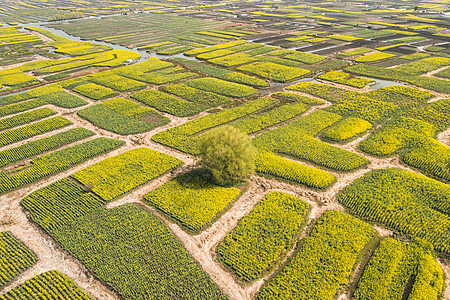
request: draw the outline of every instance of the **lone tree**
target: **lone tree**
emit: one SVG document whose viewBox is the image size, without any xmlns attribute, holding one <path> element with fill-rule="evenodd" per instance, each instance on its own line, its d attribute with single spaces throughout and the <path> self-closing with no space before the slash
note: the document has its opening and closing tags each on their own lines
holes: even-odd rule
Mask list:
<svg viewBox="0 0 450 300">
<path fill-rule="evenodd" d="M 225 125 L 214 129 L 206 133 L 201 139 L 200 145 L 199 164 L 204 167 L 210 170 L 216 183 L 220 185 L 230 185 L 244 179 L 254 172 L 255 167 L 254 163 L 256 151 L 252 145 L 251 139 L 244 133 L 229 125 Z"/>
</svg>

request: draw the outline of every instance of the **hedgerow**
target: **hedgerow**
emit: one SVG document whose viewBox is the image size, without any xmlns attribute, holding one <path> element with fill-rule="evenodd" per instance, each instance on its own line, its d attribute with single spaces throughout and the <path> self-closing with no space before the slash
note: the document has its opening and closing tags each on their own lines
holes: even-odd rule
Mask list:
<svg viewBox="0 0 450 300">
<path fill-rule="evenodd" d="M 0 295 L 0 300 L 36 299 L 49 300 L 95 300 L 90 295 L 81 289 L 70 279 L 65 275 L 56 270 L 52 270 L 33 277 L 22 284 L 2 295 Z"/>
<path fill-rule="evenodd" d="M 227 188 L 218 186 L 212 183 L 210 178 L 193 173 L 188 173 L 175 178 L 154 190 L 144 195 L 144 202 L 147 203 L 168 215 L 179 222 L 184 227 L 193 231 L 198 231 L 205 227 L 218 214 L 231 202 L 239 195 L 240 190 L 234 187 Z"/>
<path fill-rule="evenodd" d="M 86 185 L 92 185 L 92 192 L 101 197 L 104 201 L 108 202 L 114 199 L 176 167 L 181 163 L 181 161 L 165 154 L 146 148 L 137 148 L 107 159 L 100 162 L 92 166 L 79 171 L 71 175 L 73 178 Z"/>
<path fill-rule="evenodd" d="M 8 232 L 4 231 L 5 232 L 0 232 L 0 255 L 1 259 L 0 268 L 0 288 L 9 282 L 24 271 L 33 265 L 38 259 L 34 253 L 33 253 L 24 245 L 12 235 Z"/>
<path fill-rule="evenodd" d="M 236 227 L 230 232 L 226 236 L 216 249 L 217 254 L 220 261 L 229 268 L 243 281 L 251 281 L 261 276 L 263 272 L 276 262 L 280 255 L 289 247 L 296 234 L 302 229 L 301 225 L 305 223 L 310 209 L 310 205 L 294 196 L 279 192 L 272 192 L 263 199 L 259 201 L 253 210 L 246 216 L 240 219 Z"/>
<path fill-rule="evenodd" d="M 391 169 L 378 170 L 370 172 L 355 181 L 338 194 L 337 199 L 352 213 L 366 220 L 377 222 L 415 237 L 419 237 L 429 242 L 438 251 L 450 253 L 450 200 L 450 188 L 445 184 L 418 174 L 403 170 L 391 168 Z"/>
<path fill-rule="evenodd" d="M 341 285 L 345 284 L 358 255 L 376 232 L 370 225 L 349 215 L 332 210 L 328 210 L 323 214 L 314 227 L 312 232 L 298 248 L 292 258 L 259 292 L 256 299 L 331 299 Z"/>
</svg>

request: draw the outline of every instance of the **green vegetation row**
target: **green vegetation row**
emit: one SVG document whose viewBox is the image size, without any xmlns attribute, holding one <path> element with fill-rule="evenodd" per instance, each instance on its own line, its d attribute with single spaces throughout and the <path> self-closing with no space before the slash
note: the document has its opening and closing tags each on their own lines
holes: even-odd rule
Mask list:
<svg viewBox="0 0 450 300">
<path fill-rule="evenodd" d="M 76 173 L 74 177 L 85 185 L 92 185 L 93 193 L 87 191 L 68 177 L 34 192 L 21 201 L 21 205 L 29 211 L 31 219 L 37 223 L 67 250 L 84 264 L 90 272 L 113 288 L 123 299 L 164 298 L 203 299 L 227 299 L 190 255 L 170 230 L 155 216 L 147 210 L 135 204 L 128 204 L 111 209 L 103 208 L 104 203 L 131 190 L 137 186 L 161 175 L 180 163 L 176 158 L 145 148 L 138 148 L 108 159 Z"/>
<path fill-rule="evenodd" d="M 256 299 L 331 299 L 342 285 L 346 284 L 351 270 L 359 254 L 374 236 L 376 232 L 370 225 L 358 219 L 346 214 L 332 210 L 327 210 L 317 222 L 308 238 L 300 243 L 294 254 L 287 263 L 261 290 Z"/>
<path fill-rule="evenodd" d="M 446 184 L 402 169 L 391 169 L 379 170 L 368 173 L 363 177 L 355 181 L 340 192 L 337 198 L 350 212 L 364 219 L 382 224 L 412 236 L 422 238 L 431 244 L 436 250 L 446 253 L 450 253 L 450 189 Z"/>
<path fill-rule="evenodd" d="M 8 232 L 0 232 L 0 288 L 9 282 L 24 271 L 33 265 L 38 259 L 31 251 L 12 235 Z"/>
<path fill-rule="evenodd" d="M 413 242 L 406 244 L 391 238 L 386 238 L 381 242 L 365 268 L 354 295 L 354 299 L 361 300 L 388 300 L 403 299 L 405 291 L 410 293 L 406 295 L 408 300 L 429 299 L 438 299 L 442 291 L 445 286 L 443 270 L 436 261 L 432 252 L 427 248 L 426 243 L 422 245 Z M 405 290 L 411 279 L 413 279 L 410 290 Z"/>
<path fill-rule="evenodd" d="M 82 128 L 75 128 L 44 138 L 34 141 L 28 142 L 24 144 L 17 147 L 4 150 L 0 152 L 0 167 L 3 167 L 15 162 L 17 162 L 35 156 L 71 143 L 77 141 L 87 138 L 94 135 L 92 131 Z"/>
<path fill-rule="evenodd" d="M 164 125 L 171 121 L 167 118 L 162 116 L 152 109 L 147 107 L 143 107 L 138 104 L 123 98 L 113 98 L 115 99 L 108 100 L 99 104 L 93 105 L 78 111 L 79 116 L 87 120 L 95 125 L 107 130 L 123 135 L 140 133 L 148 131 L 156 127 Z"/>
<path fill-rule="evenodd" d="M 54 174 L 78 164 L 88 159 L 110 151 L 124 144 L 123 141 L 100 137 L 96 139 L 60 150 L 34 159 L 25 166 L 19 169 L 6 172 L 0 172 L 0 193 L 4 193 Z"/>
<path fill-rule="evenodd" d="M 77 286 L 70 278 L 58 271 L 52 270 L 35 276 L 19 286 L 0 296 L 0 300 L 36 299 L 47 300 L 94 300 L 94 298 Z"/>
<path fill-rule="evenodd" d="M 310 207 L 310 205 L 296 197 L 279 192 L 273 192 L 257 203 L 257 204 L 250 214 L 241 219 L 233 230 L 226 235 L 225 239 L 221 242 L 217 248 L 218 259 L 234 272 L 242 281 L 250 281 L 257 278 L 275 262 L 279 259 L 280 255 L 288 249 L 295 235 L 298 234 L 307 219 Z"/>
<path fill-rule="evenodd" d="M 212 183 L 210 178 L 200 174 L 188 173 L 173 179 L 154 190 L 144 195 L 145 202 L 163 212 L 171 218 L 180 223 L 183 227 L 195 232 L 199 231 L 209 223 L 229 204 L 240 195 L 240 190 L 235 187 L 231 187 L 227 188 L 218 186 Z"/>
</svg>

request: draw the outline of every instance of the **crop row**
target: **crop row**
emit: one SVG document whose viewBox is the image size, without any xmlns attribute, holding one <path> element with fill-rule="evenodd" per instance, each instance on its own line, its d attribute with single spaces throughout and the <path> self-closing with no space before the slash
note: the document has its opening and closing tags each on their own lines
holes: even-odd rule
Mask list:
<svg viewBox="0 0 450 300">
<path fill-rule="evenodd" d="M 157 90 L 144 90 L 132 94 L 131 98 L 143 103 L 160 111 L 168 113 L 175 116 L 184 117 L 193 115 L 202 111 L 209 107 L 206 103 L 196 103 L 183 100 Z"/>
<path fill-rule="evenodd" d="M 279 192 L 272 192 L 263 199 L 259 201 L 253 210 L 246 216 L 240 220 L 235 228 L 230 232 L 226 236 L 217 249 L 218 259 L 233 271 L 238 277 L 244 281 L 250 281 L 260 277 L 262 273 L 270 267 L 289 246 L 297 233 L 302 229 L 301 225 L 305 223 L 310 207 L 310 205 L 296 197 Z"/>
<path fill-rule="evenodd" d="M 257 297 L 259 299 L 332 299 L 341 285 L 345 284 L 358 255 L 376 232 L 370 225 L 349 215 L 332 210 L 327 210 L 317 222 L 310 235 L 301 243 L 290 261 L 262 288 Z"/>
<path fill-rule="evenodd" d="M 256 171 L 259 173 L 265 174 L 293 182 L 302 184 L 313 188 L 322 190 L 325 189 L 335 182 L 336 178 L 328 172 L 299 163 L 282 157 L 269 152 L 258 151 L 255 161 Z"/>
<path fill-rule="evenodd" d="M 444 57 L 431 57 L 413 62 L 412 63 L 404 64 L 393 69 L 397 71 L 403 72 L 409 75 L 419 75 L 436 70 L 442 67 L 450 65 L 450 58 Z"/>
<path fill-rule="evenodd" d="M 414 167 L 422 171 L 423 173 L 450 181 L 450 169 L 448 163 L 448 159 L 450 156 L 450 147 L 437 141 L 433 139 L 427 139 L 418 147 L 414 148 L 402 157 L 402 161 L 409 165 Z"/>
<path fill-rule="evenodd" d="M 194 79 L 187 82 L 186 83 L 187 86 L 210 92 L 213 92 L 221 95 L 239 98 L 247 97 L 256 94 L 257 90 L 251 87 L 236 83 L 221 80 L 216 78 L 210 77 L 206 77 L 204 78 Z"/>
<path fill-rule="evenodd" d="M 111 209 L 102 208 L 104 201 L 68 178 L 65 178 L 30 194 L 21 203 L 30 213 L 30 217 L 41 226 L 67 250 L 84 264 L 95 276 L 109 285 L 124 299 L 162 298 L 205 299 L 227 299 L 201 268 L 196 263 L 169 229 L 160 220 L 147 210 L 137 205 L 127 204 Z M 93 192 L 104 190 L 108 194 L 100 196 L 108 200 L 158 176 L 179 164 L 178 160 L 164 154 L 145 148 L 141 148 L 129 151 L 96 164 L 76 174 L 77 179 L 87 184 L 93 184 Z"/>
<path fill-rule="evenodd" d="M 338 201 L 348 208 L 350 212 L 364 219 L 377 222 L 415 237 L 420 237 L 432 244 L 436 250 L 450 254 L 450 188 L 445 184 L 418 174 L 398 169 L 385 169 L 370 172 L 363 177 L 355 181 L 344 189 L 338 196 Z"/>
<path fill-rule="evenodd" d="M 246 53 L 234 53 L 232 54 L 220 57 L 209 59 L 208 62 L 225 67 L 232 67 L 242 65 L 244 64 L 258 61 L 258 59 Z M 221 50 L 224 51 L 226 50 Z"/>
<path fill-rule="evenodd" d="M 415 243 L 406 244 L 390 238 L 387 238 L 382 241 L 371 258 L 358 284 L 354 297 L 357 300 L 390 300 L 401 299 L 405 292 L 405 288 L 410 278 L 414 278 L 408 299 L 437 299 L 441 292 L 444 286 L 443 270 L 435 260 L 431 251 Z"/>
<path fill-rule="evenodd" d="M 0 130 L 10 129 L 11 128 L 33 122 L 53 115 L 57 113 L 53 110 L 49 108 L 41 108 L 32 111 L 26 112 L 16 115 L 12 117 L 0 119 Z"/>
<path fill-rule="evenodd" d="M 107 130 L 123 135 L 133 134 L 145 132 L 162 125 L 169 123 L 169 119 L 162 116 L 152 109 L 147 107 L 143 107 L 138 104 L 123 98 L 115 98 L 99 104 L 94 105 L 78 111 L 79 116 L 87 120 L 95 125 Z"/>
<path fill-rule="evenodd" d="M 184 152 L 194 154 L 198 152 L 198 144 L 190 136 L 200 132 L 232 121 L 243 117 L 273 104 L 277 101 L 271 98 L 260 98 L 260 99 L 249 101 L 239 106 L 216 113 L 204 116 L 179 126 L 161 132 L 156 134 L 152 137 L 154 141 L 170 147 L 172 147 Z"/>
<path fill-rule="evenodd" d="M 237 41 L 229 42 L 216 45 L 210 47 L 200 48 L 195 49 L 185 52 L 185 55 L 190 56 L 194 56 L 198 55 L 202 53 L 210 52 L 216 50 L 229 48 L 234 46 L 241 45 L 247 43 L 244 41 L 239 40 Z"/>
<path fill-rule="evenodd" d="M 4 172 L 0 172 L 0 193 L 4 193 L 54 174 L 61 171 L 78 164 L 88 159 L 110 151 L 122 145 L 125 142 L 106 138 L 98 138 L 93 140 L 66 148 L 34 159 L 27 165 L 23 168 L 8 173 Z"/>
<path fill-rule="evenodd" d="M 360 149 L 372 155 L 382 156 L 391 155 L 404 148 L 412 148 L 420 146 L 424 141 L 433 137 L 436 130 L 434 126 L 424 121 L 406 117 L 401 117 L 393 120 L 376 131 L 365 140 L 359 144 Z"/>
<path fill-rule="evenodd" d="M 326 73 L 325 73 L 318 76 L 318 78 L 329 81 L 346 85 L 358 88 L 362 88 L 364 87 L 368 84 L 375 81 L 367 78 L 356 77 L 350 74 L 346 73 L 342 71 L 331 71 Z"/>
<path fill-rule="evenodd" d="M 53 270 L 35 276 L 24 283 L 2 295 L 0 295 L 0 300 L 36 299 L 45 300 L 95 300 L 90 295 L 81 289 L 70 279 L 59 271 Z"/>
<path fill-rule="evenodd" d="M 103 99 L 117 95 L 117 93 L 110 89 L 96 84 L 94 83 L 88 83 L 86 82 L 85 84 L 81 84 L 74 87 L 73 90 L 74 91 L 82 95 L 92 99 L 97 100 Z"/>
<path fill-rule="evenodd" d="M 252 115 L 248 117 L 229 124 L 247 134 L 251 134 L 267 128 L 279 123 L 287 121 L 305 112 L 309 107 L 302 103 L 295 103 L 288 105 L 283 105 L 272 109 L 266 112 L 261 113 Z"/>
<path fill-rule="evenodd" d="M 3 85 L 12 86 L 10 87 L 16 88 L 30 86 L 41 82 L 33 76 L 21 73 L 16 74 L 0 75 L 0 84 Z"/>
<path fill-rule="evenodd" d="M 79 171 L 71 175 L 74 178 L 83 184 L 92 186 L 92 192 L 99 196 L 103 200 L 108 202 L 153 179 L 177 167 L 181 162 L 177 159 L 162 153 L 146 148 L 138 148 L 107 159 L 100 162 L 92 166 Z"/>
<path fill-rule="evenodd" d="M 172 61 L 181 64 L 186 67 L 192 70 L 204 73 L 210 76 L 220 79 L 256 87 L 266 87 L 269 85 L 266 81 L 238 72 L 228 70 L 211 66 L 207 64 L 201 63 L 186 59 L 180 58 L 173 58 Z"/>
<path fill-rule="evenodd" d="M 69 130 L 34 141 L 31 141 L 17 147 L 4 150 L 0 152 L 0 167 L 3 167 L 15 162 L 41 154 L 47 151 L 53 150 L 58 148 L 64 145 L 69 144 L 76 141 L 81 140 L 94 135 L 93 132 L 83 128 L 74 128 Z"/>
<path fill-rule="evenodd" d="M 287 125 L 260 135 L 254 139 L 255 146 L 265 151 L 280 153 L 292 156 L 296 158 L 306 160 L 318 165 L 337 170 L 344 171 L 349 171 L 360 167 L 368 163 L 368 160 L 356 154 L 327 144 L 318 140 L 313 137 L 325 128 L 337 122 L 341 117 L 335 114 L 322 111 L 317 111 L 309 115 L 293 122 Z"/>
<path fill-rule="evenodd" d="M 363 133 L 372 128 L 372 124 L 362 119 L 353 117 L 348 117 L 339 122 L 335 125 L 327 129 L 323 132 L 322 136 L 330 140 L 340 142 L 350 139 L 358 135 Z"/>
<path fill-rule="evenodd" d="M 372 62 L 381 60 L 389 58 L 396 56 L 395 54 L 380 52 L 375 52 L 377 53 L 373 53 L 362 56 L 355 59 L 356 62 L 361 62 L 363 63 L 368 62 Z"/>
<path fill-rule="evenodd" d="M 118 75 L 105 72 L 101 72 L 94 75 L 89 75 L 88 79 L 93 82 L 112 89 L 123 92 L 124 91 L 129 91 L 142 89 L 146 87 L 146 85 L 142 83 L 135 80 L 131 79 Z"/>
<path fill-rule="evenodd" d="M 390 80 L 401 81 L 405 82 L 427 89 L 446 94 L 450 94 L 450 88 L 448 82 L 442 79 L 431 77 L 411 75 L 394 69 L 389 69 L 377 66 L 369 65 L 354 65 L 346 68 L 345 70 L 352 73 L 360 75 Z"/>
<path fill-rule="evenodd" d="M 49 119 L 44 120 L 27 125 L 0 133 L 0 146 L 3 146 L 14 143 L 21 140 L 35 136 L 40 134 L 58 129 L 73 124 L 70 121 L 60 116 L 56 116 Z"/>
<path fill-rule="evenodd" d="M 152 84 L 158 84 L 158 85 L 170 83 L 180 80 L 189 78 L 193 77 L 197 75 L 196 73 L 188 72 L 178 72 L 185 70 L 180 67 L 169 67 L 164 69 L 150 72 L 151 73 L 143 73 L 135 71 L 129 72 L 121 72 L 122 76 L 130 78 L 144 82 Z"/>
<path fill-rule="evenodd" d="M 238 70 L 251 73 L 259 76 L 264 78 L 280 82 L 285 82 L 290 81 L 297 78 L 302 77 L 310 73 L 310 71 L 301 68 L 293 67 L 286 66 L 270 62 L 257 62 L 245 65 L 238 68 Z"/>
<path fill-rule="evenodd" d="M 325 103 L 321 100 L 308 97 L 293 93 L 287 92 L 276 92 L 272 94 L 272 97 L 278 98 L 279 99 L 293 101 L 303 103 L 309 105 L 320 105 Z"/>
<path fill-rule="evenodd" d="M 0 268 L 0 288 L 20 274 L 25 270 L 32 266 L 38 259 L 31 251 L 12 235 L 8 232 L 0 232 L 0 261 L 1 259 Z"/>
<path fill-rule="evenodd" d="M 313 64 L 321 62 L 328 58 L 315 54 L 305 52 L 295 51 L 295 53 L 291 53 L 282 57 L 308 64 Z"/>
<path fill-rule="evenodd" d="M 0 116 L 21 112 L 33 108 L 47 104 L 51 104 L 66 108 L 72 108 L 87 104 L 87 102 L 81 98 L 64 91 L 60 85 L 52 84 L 42 87 L 38 87 L 26 92 L 5 96 L 0 98 Z M 30 101 L 25 101 L 33 98 L 37 98 Z"/>
<path fill-rule="evenodd" d="M 234 187 L 224 188 L 211 183 L 211 179 L 200 174 L 188 173 L 175 178 L 154 190 L 144 195 L 144 202 L 147 203 L 168 215 L 177 221 L 184 227 L 192 231 L 198 231 L 203 228 L 232 201 L 239 195 L 240 190 Z"/>
</svg>

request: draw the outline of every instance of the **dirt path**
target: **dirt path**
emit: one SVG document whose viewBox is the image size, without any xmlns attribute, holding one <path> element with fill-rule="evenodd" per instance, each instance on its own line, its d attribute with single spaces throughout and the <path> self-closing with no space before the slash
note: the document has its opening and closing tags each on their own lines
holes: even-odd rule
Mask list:
<svg viewBox="0 0 450 300">
<path fill-rule="evenodd" d="M 434 75 L 444 70 L 449 68 L 450 66 L 445 66 L 443 67 L 442 67 L 436 70 L 428 72 L 428 73 L 422 75 L 420 76 L 431 77 L 436 77 L 432 75 Z M 450 81 L 450 79 L 438 77 L 436 78 L 443 80 Z"/>
<path fill-rule="evenodd" d="M 38 32 L 34 31 L 29 31 L 29 33 L 37 36 L 43 40 L 45 42 L 54 42 L 54 40 Z"/>
<path fill-rule="evenodd" d="M 450 146 L 450 128 L 448 128 L 448 129 L 438 134 L 437 140 L 446 145 Z"/>
<path fill-rule="evenodd" d="M 0 66 L 0 71 L 4 70 L 11 69 L 22 66 L 23 65 L 27 64 L 31 62 L 47 60 L 49 60 L 49 58 L 41 56 L 36 56 L 33 61 L 28 61 L 15 64 L 8 65 L 4 66 Z"/>
<path fill-rule="evenodd" d="M 444 291 L 443 298 L 443 300 L 450 300 L 450 260 L 448 259 L 437 259 L 438 262 L 443 269 L 446 275 L 446 287 Z"/>
</svg>

